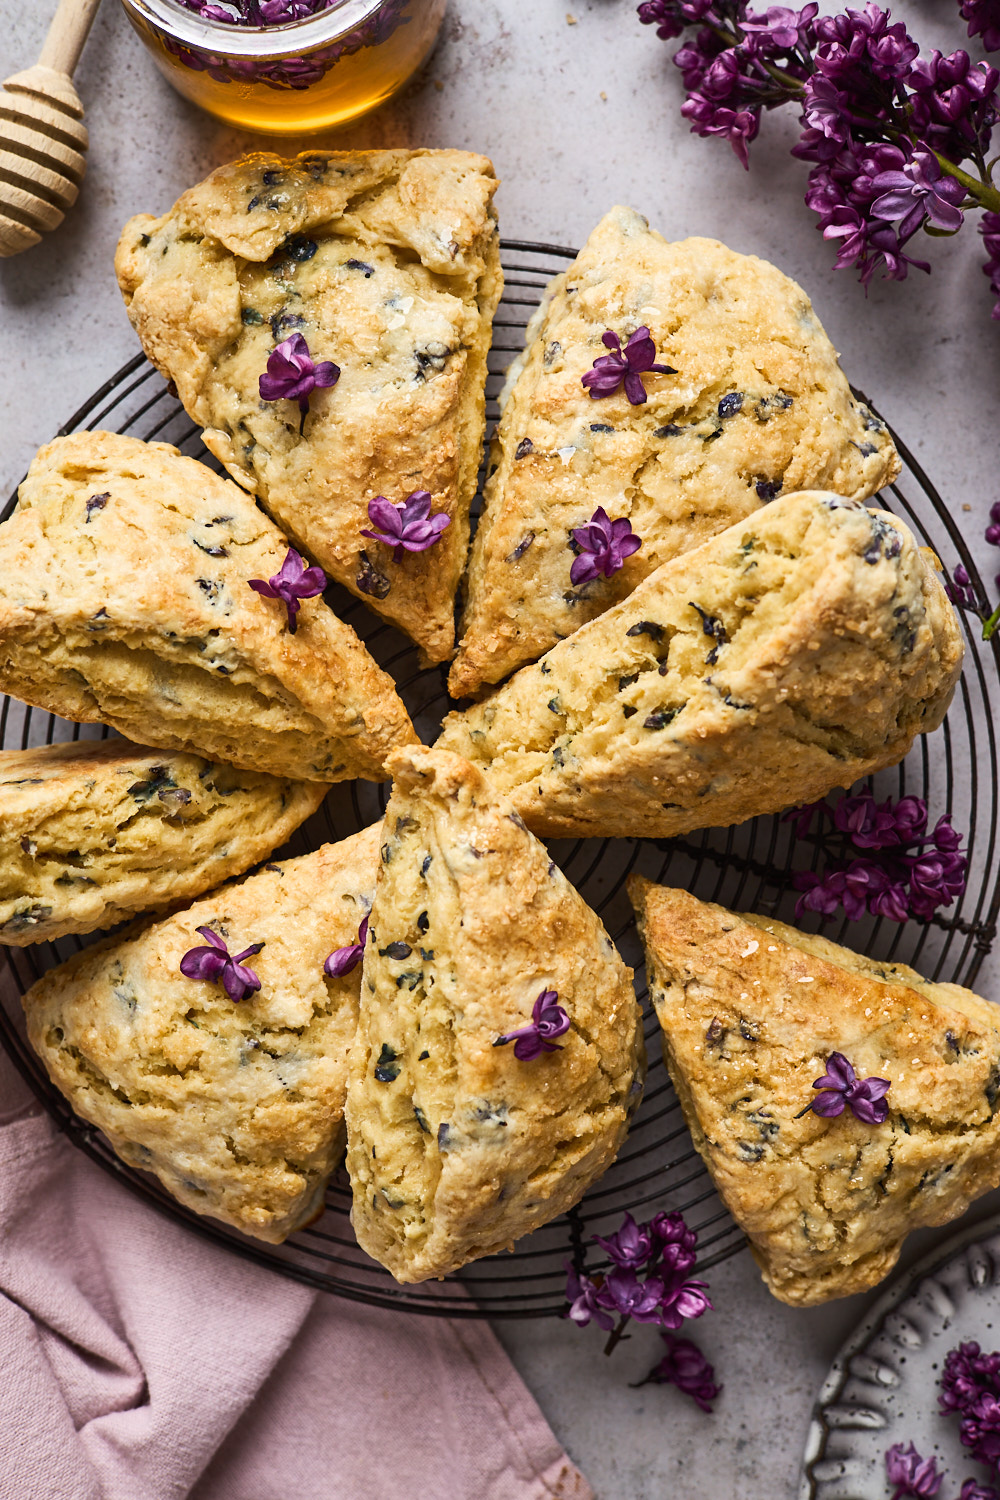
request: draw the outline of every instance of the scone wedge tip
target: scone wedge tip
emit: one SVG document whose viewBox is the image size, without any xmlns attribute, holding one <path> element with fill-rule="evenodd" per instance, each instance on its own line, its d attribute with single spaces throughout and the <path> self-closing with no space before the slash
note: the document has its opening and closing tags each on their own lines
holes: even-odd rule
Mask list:
<svg viewBox="0 0 1000 1500">
<path fill-rule="evenodd" d="M 352 1061 L 347 1113 L 354 1228 L 361 1246 L 403 1283 L 443 1276 L 475 1258 L 498 1251 L 571 1207 L 614 1159 L 641 1094 L 644 1054 L 640 1013 L 627 969 L 600 922 L 482 772 L 454 755 L 422 748 L 395 752 L 390 762 L 395 786 L 386 812 L 379 875 L 365 950 L 360 1023 Z M 532 1020 L 548 1004 L 557 1023 L 543 1046 Z"/>
<path fill-rule="evenodd" d="M 892 1270 L 907 1232 L 949 1222 L 1000 1181 L 1000 1028 L 995 1007 L 957 984 L 929 983 L 905 965 L 882 963 L 770 919 L 739 914 L 633 875 L 628 883 L 646 953 L 650 993 L 663 1031 L 664 1055 L 694 1140 L 728 1208 L 747 1234 L 769 1290 L 789 1305 L 806 1306 L 867 1290 Z M 867 1123 L 848 1108 L 828 1119 L 808 1108 L 835 1052 L 847 1059 L 859 1078 L 888 1080 L 883 1123 Z"/>
<path fill-rule="evenodd" d="M 520 671 L 487 701 L 447 717 L 438 744 L 483 766 L 534 832 L 545 835 L 670 837 L 703 827 L 726 826 L 814 799 L 904 758 L 916 735 L 940 726 L 962 667 L 961 626 L 931 563 L 900 518 L 821 491 L 781 496 L 687 554 L 661 565 L 633 593 Z"/>
<path fill-rule="evenodd" d="M 347 1058 L 356 1026 L 361 967 L 335 978 L 323 970 L 331 951 L 352 944 L 370 903 L 378 857 L 380 824 L 338 843 L 266 868 L 238 884 L 226 885 L 184 911 L 92 946 L 45 974 L 24 996 L 29 1037 L 55 1084 L 82 1118 L 102 1130 L 125 1163 L 153 1173 L 181 1203 L 263 1241 L 278 1243 L 322 1211 L 326 1183 L 343 1150 Z M 261 987 L 238 1001 L 230 998 L 223 984 L 181 973 L 181 959 L 207 942 L 201 928 L 209 928 L 234 956 L 260 943 L 260 951 L 246 958 Z"/>
<path fill-rule="evenodd" d="M 148 749 L 118 738 L 40 746 L 21 751 L 0 752 L 0 943 L 18 947 L 113 926 L 133 915 L 190 900 L 264 859 L 321 805 L 326 786 L 235 769 L 191 754 Z"/>
<path fill-rule="evenodd" d="M 277 576 L 288 552 L 287 541 L 244 491 L 170 446 L 96 431 L 59 438 L 39 451 L 20 490 L 18 507 L 0 529 L 0 688 L 74 722 L 104 722 L 136 742 L 195 753 L 245 769 L 322 784 L 354 777 L 380 780 L 389 750 L 416 737 L 390 677 L 378 667 L 352 629 L 319 598 L 305 598 L 292 633 L 283 602 L 254 593 L 249 581 Z"/>
<path fill-rule="evenodd" d="M 493 195 L 498 183 L 487 158 L 464 150 L 397 150 L 363 152 L 313 150 L 293 159 L 258 152 L 216 170 L 159 218 L 140 214 L 124 227 L 116 257 L 117 274 L 130 319 L 150 360 L 173 382 L 189 415 L 204 428 L 204 442 L 239 483 L 254 493 L 299 546 L 378 614 L 412 636 L 429 663 L 449 659 L 454 648 L 454 598 L 465 564 L 484 426 L 486 359 L 502 283 Z M 259 382 L 275 349 L 289 339 L 304 340 L 312 360 L 337 365 L 336 384 L 312 392 L 305 415 L 295 400 L 263 400 Z M 397 506 L 418 490 L 428 492 L 432 514 L 450 523 L 425 551 L 405 551 L 361 534 L 375 528 L 367 506 L 378 496 Z"/>
<path fill-rule="evenodd" d="M 780 493 L 823 488 L 863 502 L 898 476 L 900 461 L 885 426 L 852 391 L 804 290 L 771 264 L 702 237 L 669 243 L 632 209 L 616 206 L 600 221 L 576 260 L 552 282 L 527 331 L 527 346 L 509 371 L 491 455 L 484 508 L 472 549 L 458 653 L 448 680 L 452 697 L 477 696 L 623 598 L 657 567 L 743 518 Z M 666 371 L 641 376 L 646 400 L 633 403 L 624 387 L 596 397 L 582 382 L 596 360 L 608 358 L 604 334 L 618 336 L 621 347 L 644 326 Z M 598 507 L 612 520 L 627 521 L 642 545 L 607 575 L 575 583 L 573 531 L 587 526 Z"/>
</svg>

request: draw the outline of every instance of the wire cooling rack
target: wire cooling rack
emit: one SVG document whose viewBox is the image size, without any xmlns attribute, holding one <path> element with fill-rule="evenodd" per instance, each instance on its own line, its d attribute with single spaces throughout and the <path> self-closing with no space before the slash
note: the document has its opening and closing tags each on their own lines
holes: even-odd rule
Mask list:
<svg viewBox="0 0 1000 1500">
<path fill-rule="evenodd" d="M 322 1219 L 276 1248 L 250 1239 L 177 1204 L 153 1177 L 120 1163 L 102 1134 L 76 1117 L 24 1040 L 19 997 L 40 974 L 84 945 L 79 938 L 0 952 L 0 1041 L 47 1111 L 76 1145 L 151 1207 L 239 1255 L 317 1288 L 355 1300 L 421 1314 L 497 1318 L 552 1316 L 564 1311 L 565 1261 L 592 1272 L 606 1264 L 593 1236 L 612 1232 L 627 1209 L 639 1219 L 661 1209 L 682 1210 L 697 1233 L 702 1272 L 744 1248 L 744 1237 L 723 1207 L 692 1144 L 661 1057 L 658 1028 L 648 1000 L 642 955 L 623 882 L 632 870 L 737 909 L 792 919 L 794 868 L 818 868 L 823 854 L 820 839 L 796 839 L 790 824 L 766 816 L 741 826 L 665 841 L 570 839 L 551 843 L 553 857 L 603 921 L 626 961 L 635 968 L 650 1060 L 646 1093 L 618 1160 L 573 1211 L 521 1241 L 512 1252 L 485 1258 L 445 1281 L 403 1288 L 357 1247 L 349 1222 L 350 1188 L 342 1168 L 332 1178 Z M 997 861 L 998 764 L 994 723 L 1000 723 L 1000 656 L 980 639 L 979 620 L 965 616 L 967 651 L 964 673 L 946 722 L 931 739 L 920 739 L 905 764 L 876 778 L 879 796 L 913 794 L 926 798 L 933 819 L 948 811 L 968 834 L 969 878 L 961 900 L 928 923 L 827 923 L 826 935 L 881 958 L 911 963 L 928 976 L 971 985 L 995 935 L 1000 889 Z M 140 353 L 116 373 L 60 431 L 102 428 L 169 443 L 218 469 L 170 388 Z M 523 346 L 525 326 L 550 280 L 577 252 L 532 242 L 503 241 L 505 291 L 496 316 L 487 387 L 488 425 L 499 418 L 497 399 L 506 367 Z M 394 678 L 422 739 L 430 742 L 449 706 L 443 669 L 420 670 L 415 647 L 337 586 L 326 597 Z M 879 502 L 898 513 L 950 569 L 962 562 L 979 597 L 984 593 L 975 566 L 946 505 L 895 433 L 905 468 L 900 480 Z M 346 836 L 381 817 L 389 787 L 355 782 L 333 788 L 321 808 L 278 855 L 285 858 Z M 5 697 L 0 706 L 0 748 L 108 735 L 100 726 L 77 726 Z"/>
</svg>

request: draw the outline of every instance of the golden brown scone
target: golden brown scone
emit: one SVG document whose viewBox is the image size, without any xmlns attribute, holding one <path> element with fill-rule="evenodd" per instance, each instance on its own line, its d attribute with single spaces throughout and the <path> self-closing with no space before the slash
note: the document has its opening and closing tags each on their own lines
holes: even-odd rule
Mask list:
<svg viewBox="0 0 1000 1500">
<path fill-rule="evenodd" d="M 487 767 L 534 833 L 668 838 L 701 827 L 724 826 L 821 796 L 903 758 L 917 733 L 933 731 L 945 716 L 963 656 L 959 623 L 930 564 L 901 520 L 825 493 L 806 492 L 782 497 L 649 576 L 634 593 L 520 672 L 485 703 L 447 717 L 438 744 Z"/>
<path fill-rule="evenodd" d="M 151 361 L 172 380 L 189 415 L 205 429 L 204 442 L 240 484 L 255 493 L 283 528 L 334 577 L 417 641 L 429 662 L 446 660 L 454 647 L 454 595 L 463 571 L 484 426 L 484 389 L 493 315 L 503 285 L 492 196 L 498 184 L 487 158 L 460 150 L 312 151 L 292 160 L 260 152 L 218 169 L 159 218 L 139 214 L 124 227 L 115 264 L 129 316 Z M 433 514 L 446 513 L 452 522 L 433 548 L 393 563 L 391 549 L 359 534 L 371 526 L 366 503 L 379 494 L 397 504 L 415 489 L 431 492 Z M 314 361 L 333 360 L 341 371 L 335 387 L 314 391 L 303 433 L 297 403 L 261 401 L 258 382 L 273 348 L 296 332 L 304 337 Z"/>
<path fill-rule="evenodd" d="M 627 969 L 597 918 L 481 772 L 453 754 L 419 748 L 392 756 L 393 792 L 386 814 L 381 862 L 365 952 L 361 1012 L 347 1107 L 354 1226 L 360 1245 L 404 1283 L 438 1277 L 506 1246 L 570 1208 L 614 1160 L 640 1096 L 644 1057 L 641 1018 Z M 523 1061 L 497 1039 L 531 1021 L 534 1003 L 545 990 L 554 991 L 572 1023 L 551 1052 Z"/>
<path fill-rule="evenodd" d="M 616 207 L 596 227 L 576 261 L 554 280 L 527 331 L 527 347 L 509 373 L 491 457 L 484 511 L 472 550 L 459 650 L 448 681 L 452 697 L 476 695 L 628 595 L 653 569 L 735 523 L 781 492 L 816 488 L 863 501 L 898 476 L 900 463 L 884 424 L 852 395 L 833 348 L 801 287 L 768 263 L 703 238 L 668 243 L 631 209 Z M 645 375 L 646 404 L 631 405 L 624 392 L 593 400 L 580 378 L 607 350 L 600 340 L 609 328 L 625 341 L 641 325 L 650 329 L 660 361 L 677 373 Z M 572 529 L 586 525 L 599 505 L 612 519 L 627 517 L 643 544 L 612 577 L 572 586 Z"/>
<path fill-rule="evenodd" d="M 664 1055 L 694 1140 L 728 1208 L 748 1236 L 769 1290 L 788 1304 L 806 1306 L 869 1289 L 891 1271 L 909 1230 L 949 1222 L 1000 1181 L 1000 1036 L 995 1007 L 959 985 L 928 982 L 906 966 L 873 961 L 826 940 L 763 917 L 738 914 L 633 876 L 628 882 L 646 952 L 650 992 L 664 1033 Z M 833 1119 L 802 1112 L 817 1095 L 812 1087 L 835 1051 L 846 1057 L 860 1077 L 889 1079 L 887 1120 L 879 1126 L 862 1123 L 848 1109 Z"/>
<path fill-rule="evenodd" d="M 123 1161 L 153 1173 L 186 1206 L 274 1244 L 319 1213 L 327 1180 L 343 1149 L 347 1058 L 356 1028 L 360 967 L 342 978 L 327 977 L 322 966 L 332 950 L 352 943 L 372 897 L 381 827 L 376 825 L 341 842 L 263 870 L 238 884 L 224 886 L 184 912 L 90 947 L 44 975 L 24 996 L 29 1037 L 54 1082 L 80 1116 L 103 1131 Z M 261 990 L 236 1003 L 221 985 L 183 976 L 178 966 L 186 951 L 206 944 L 196 928 L 210 925 L 235 955 L 259 941 L 264 950 L 246 960 L 261 981 Z"/>
<path fill-rule="evenodd" d="M 12 695 L 77 722 L 104 722 L 140 743 L 191 752 L 244 768 L 307 781 L 332 782 L 353 777 L 381 780 L 388 750 L 415 737 L 391 678 L 377 666 L 353 631 L 319 597 L 303 601 L 295 634 L 289 632 L 284 603 L 257 595 L 247 581 L 276 575 L 288 551 L 284 537 L 243 491 L 172 447 L 102 432 L 85 432 L 58 439 L 39 451 L 20 490 L 18 507 L 0 530 L 0 687 Z"/>
<path fill-rule="evenodd" d="M 118 739 L 46 745 L 22 751 L 0 751 L 0 942 L 18 947 L 109 927 L 130 916 L 190 899 L 255 865 L 281 844 L 321 804 L 327 787 L 234 769 L 190 754 L 152 750 Z"/>
</svg>

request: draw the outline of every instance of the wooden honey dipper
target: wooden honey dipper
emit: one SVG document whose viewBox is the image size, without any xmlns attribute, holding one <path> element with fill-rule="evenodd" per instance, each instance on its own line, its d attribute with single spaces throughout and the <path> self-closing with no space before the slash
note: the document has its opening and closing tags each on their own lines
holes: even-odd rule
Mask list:
<svg viewBox="0 0 1000 1500">
<path fill-rule="evenodd" d="M 43 232 L 57 227 L 76 199 L 84 175 L 88 133 L 82 122 L 83 108 L 71 78 L 101 0 L 60 0 L 37 65 L 7 78 L 0 94 L 0 256 L 10 257 L 38 242 Z"/>
</svg>

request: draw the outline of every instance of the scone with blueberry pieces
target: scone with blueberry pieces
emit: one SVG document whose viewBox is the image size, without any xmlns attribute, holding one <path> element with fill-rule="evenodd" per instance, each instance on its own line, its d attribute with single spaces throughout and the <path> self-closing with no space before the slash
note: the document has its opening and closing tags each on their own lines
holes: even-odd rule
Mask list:
<svg viewBox="0 0 1000 1500">
<path fill-rule="evenodd" d="M 326 1183 L 343 1150 L 347 1061 L 357 1022 L 360 965 L 332 975 L 324 967 L 331 953 L 354 944 L 369 907 L 378 858 L 380 824 L 305 856 L 269 866 L 238 884 L 226 885 L 183 912 L 86 949 L 42 977 L 24 996 L 29 1037 L 54 1082 L 80 1117 L 102 1130 L 125 1163 L 154 1173 L 182 1205 L 274 1244 L 321 1213 Z M 225 974 L 189 977 L 180 968 L 185 955 L 209 948 L 232 957 Z M 235 962 L 260 984 L 239 995 Z"/>
<path fill-rule="evenodd" d="M 492 447 L 484 511 L 473 543 L 458 654 L 449 675 L 452 697 L 477 696 L 624 597 L 657 567 L 738 521 L 778 494 L 823 488 L 862 501 L 897 477 L 900 462 L 884 424 L 851 392 L 834 350 L 803 289 L 772 265 L 705 238 L 669 243 L 632 209 L 616 207 L 603 218 L 572 265 L 554 279 L 527 330 L 527 347 L 511 368 L 501 400 L 502 415 Z M 612 521 L 627 522 L 642 546 L 577 582 L 574 531 L 586 527 L 599 507 Z M 608 335 L 639 368 L 628 384 L 584 386 L 595 361 L 609 358 Z M 644 327 L 652 338 L 655 369 L 642 373 L 650 358 L 639 331 Z"/>
<path fill-rule="evenodd" d="M 870 1289 L 891 1271 L 910 1230 L 949 1222 L 1000 1181 L 1000 1033 L 995 1006 L 956 984 L 928 982 L 907 966 L 872 960 L 824 939 L 757 915 L 736 913 L 634 876 L 628 882 L 646 952 L 649 988 L 663 1032 L 664 1054 L 694 1140 L 729 1210 L 747 1234 L 769 1290 L 790 1305 L 807 1306 Z M 823 1114 L 810 1107 L 838 1079 L 856 1092 L 879 1095 L 879 1109 L 852 1106 L 842 1092 L 839 1114 Z"/>
<path fill-rule="evenodd" d="M 392 756 L 393 791 L 386 813 L 379 874 L 367 937 L 358 1036 L 352 1059 L 347 1111 L 354 1226 L 361 1247 L 405 1283 L 443 1276 L 477 1257 L 498 1251 L 571 1207 L 614 1160 L 640 1096 L 645 1061 L 641 1021 L 629 971 L 597 918 L 483 773 L 456 756 L 416 747 Z"/>
<path fill-rule="evenodd" d="M 384 618 L 410 634 L 431 663 L 450 658 L 454 644 L 454 597 L 465 563 L 485 419 L 486 358 L 502 282 L 493 195 L 498 183 L 487 158 L 463 150 L 312 151 L 290 160 L 260 152 L 219 168 L 159 218 L 139 214 L 124 227 L 115 264 L 129 316 L 150 359 L 173 382 L 189 415 L 204 428 L 204 441 L 236 480 L 255 495 L 301 548 Z M 290 340 L 316 364 L 334 363 L 337 383 L 311 392 L 305 417 L 296 399 L 262 399 L 260 381 L 276 348 Z M 414 551 L 363 535 L 378 528 L 367 507 L 377 496 L 397 507 L 415 493 L 425 493 L 433 517 L 448 523 L 423 550 Z"/>
<path fill-rule="evenodd" d="M 37 746 L 23 751 L 0 751 L 0 943 L 21 946 L 110 927 L 136 913 L 188 901 L 264 859 L 320 806 L 326 786 L 240 770 L 190 754 L 152 750 L 118 739 Z"/>
<path fill-rule="evenodd" d="M 388 750 L 415 737 L 391 678 L 378 667 L 354 632 L 318 596 L 292 600 L 297 614 L 279 598 L 264 597 L 250 583 L 278 576 L 290 553 L 285 538 L 242 489 L 170 446 L 104 432 L 81 432 L 56 440 L 39 451 L 20 489 L 17 508 L 0 529 L 0 689 L 74 722 L 103 722 L 136 742 L 194 754 L 286 778 L 326 783 L 357 777 L 380 780 Z"/>
<path fill-rule="evenodd" d="M 694 550 L 662 565 L 623 600 L 515 675 L 487 701 L 447 717 L 438 744 L 483 766 L 534 832 L 544 835 L 671 837 L 699 828 L 728 825 L 814 799 L 902 759 L 917 736 L 940 726 L 962 667 L 961 628 L 936 574 L 933 554 L 922 552 L 900 518 L 823 492 L 782 496 Z"/>
</svg>

